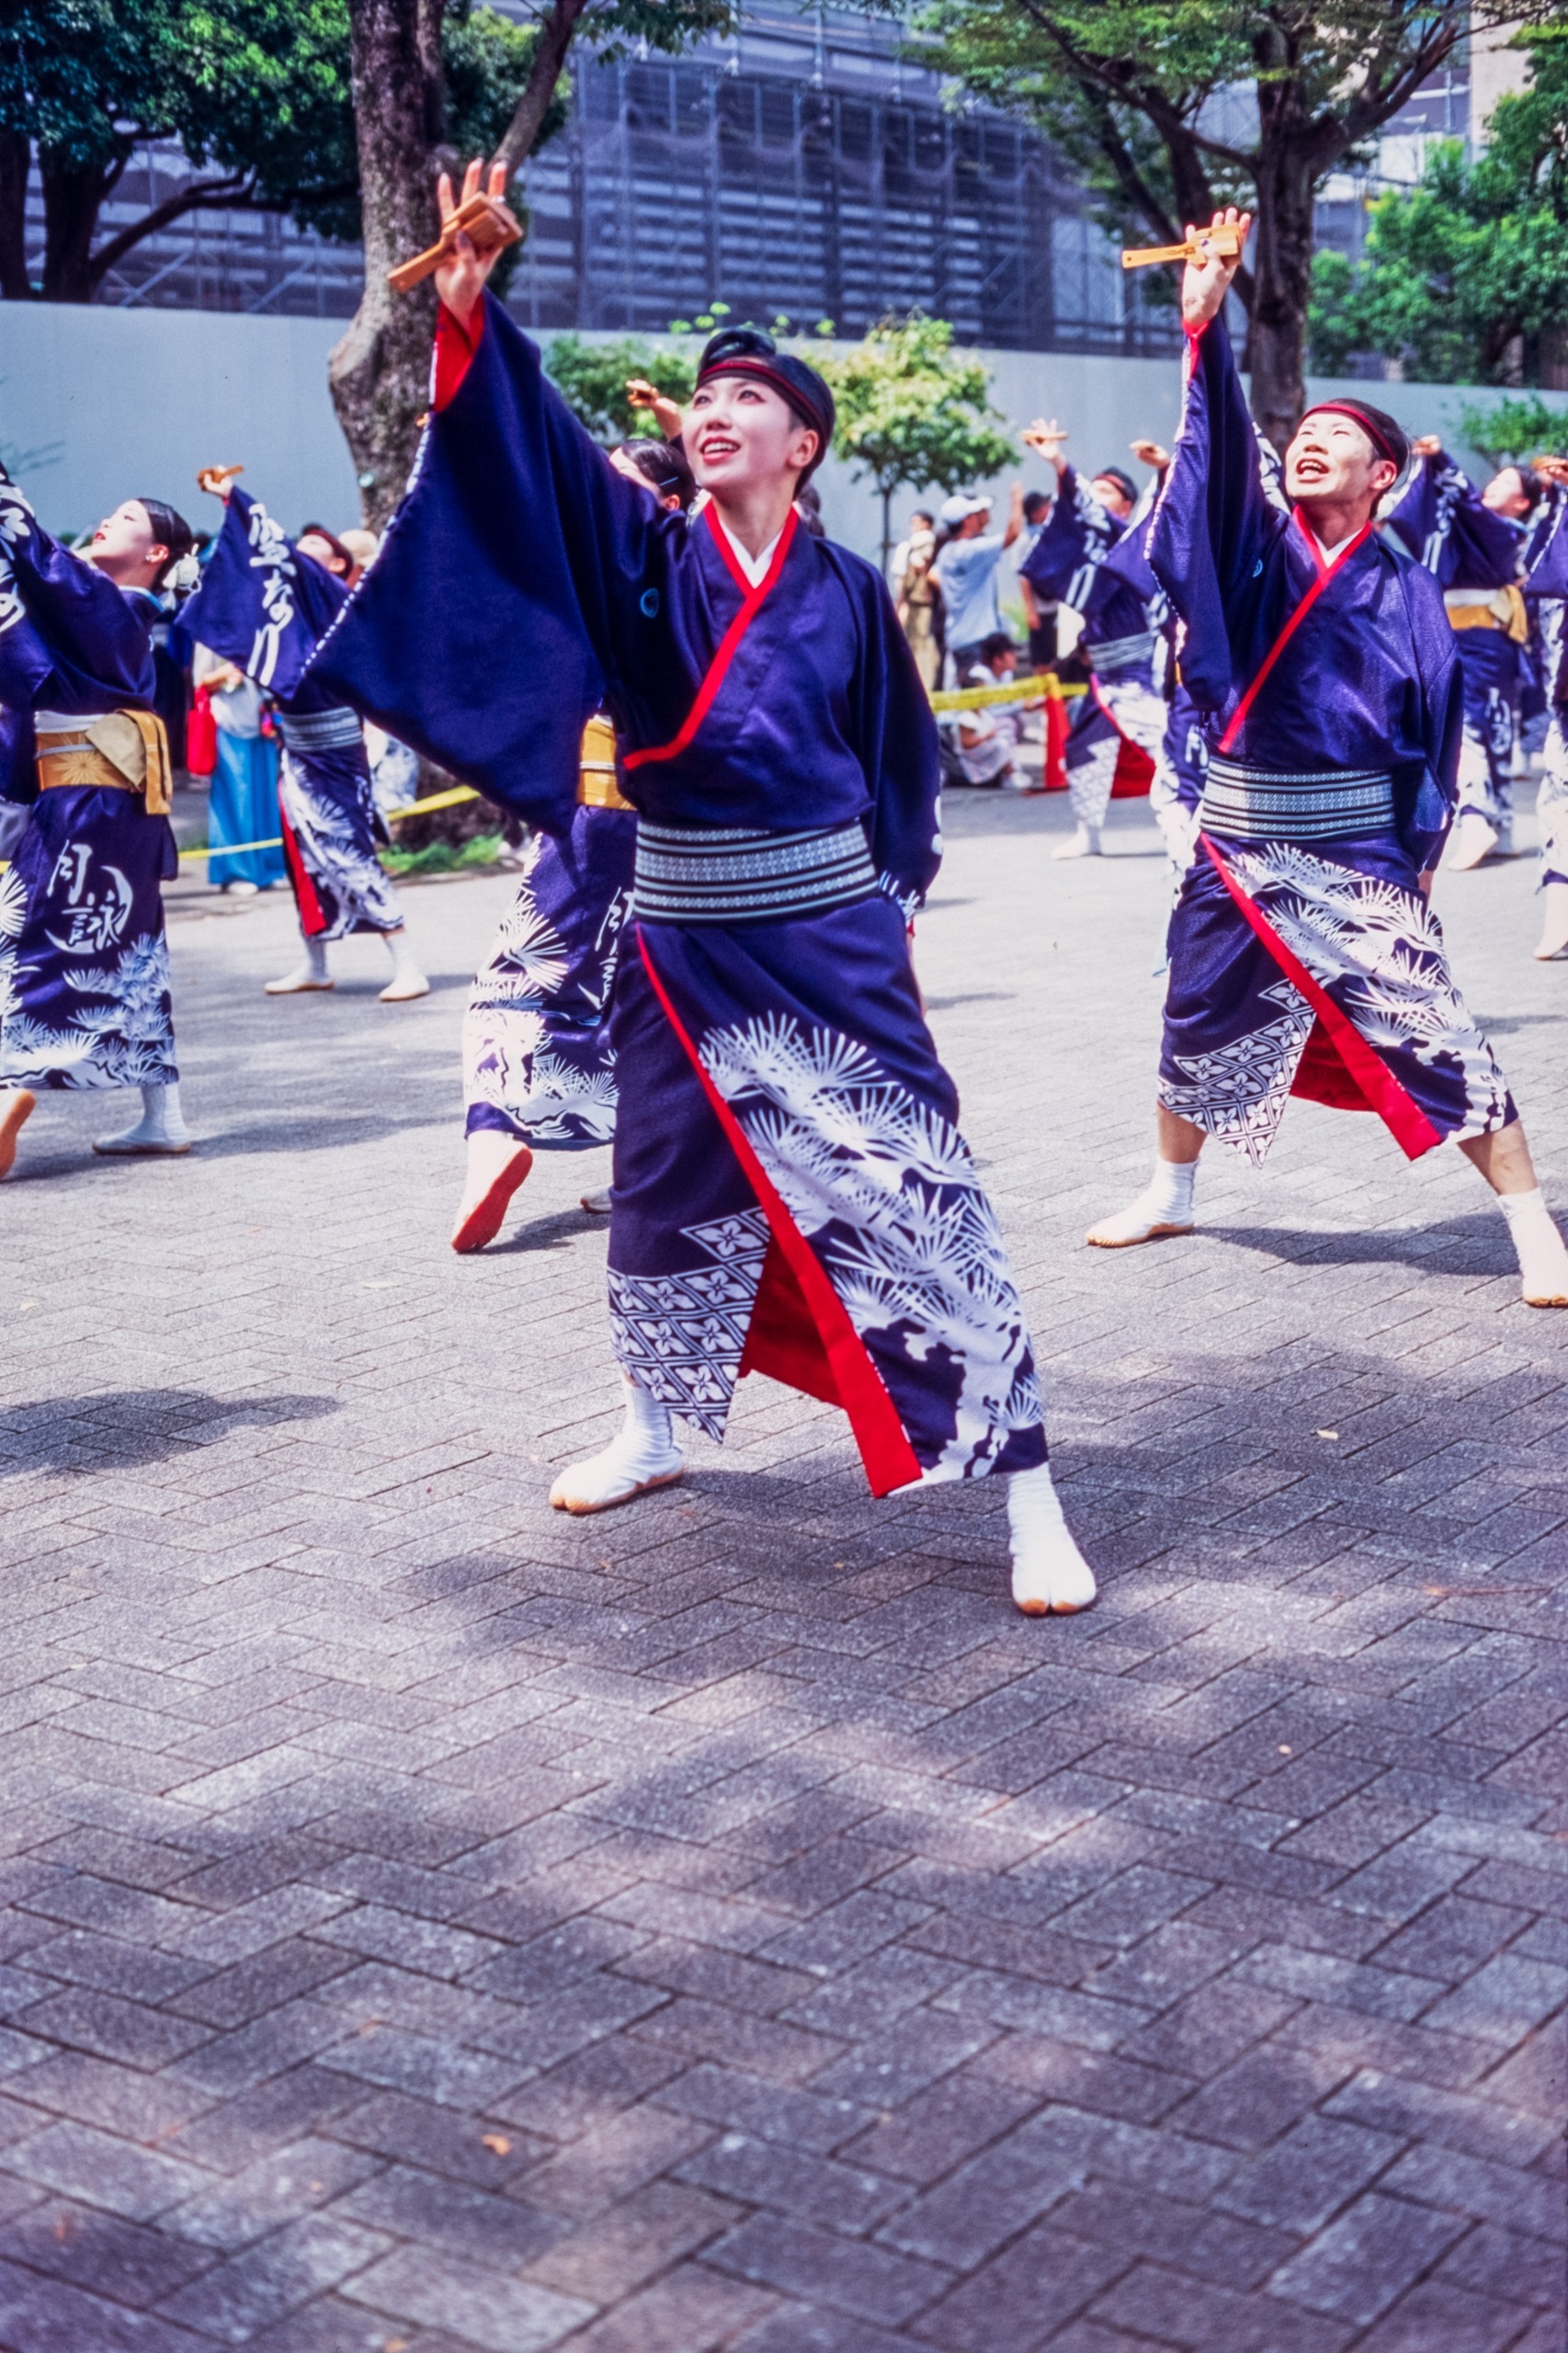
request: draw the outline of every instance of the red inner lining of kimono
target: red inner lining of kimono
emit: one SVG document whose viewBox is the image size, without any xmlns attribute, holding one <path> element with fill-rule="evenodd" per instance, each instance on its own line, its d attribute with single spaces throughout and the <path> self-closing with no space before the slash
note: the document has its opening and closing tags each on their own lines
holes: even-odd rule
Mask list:
<svg viewBox="0 0 1568 2353">
<path fill-rule="evenodd" d="M 881 1496 L 921 1478 L 921 1468 L 890 1395 L 825 1272 L 767 1175 L 729 1106 L 713 1084 L 657 972 L 640 928 L 637 944 L 652 986 L 768 1222 L 770 1241 L 749 1323 L 740 1371 L 758 1371 L 846 1412 L 872 1494 Z"/>
<path fill-rule="evenodd" d="M 280 811 L 281 832 L 290 880 L 296 897 L 302 934 L 307 938 L 317 937 L 327 928 L 327 920 L 309 872 L 301 858 L 294 832 L 286 815 Z"/>
<path fill-rule="evenodd" d="M 1343 1011 L 1280 939 L 1264 914 L 1246 894 L 1207 835 L 1199 835 L 1201 844 L 1240 914 L 1280 969 L 1312 1007 L 1316 1017 L 1291 1084 L 1290 1095 L 1337 1108 L 1376 1111 L 1408 1158 L 1415 1159 L 1443 1141 L 1436 1128 Z"/>
</svg>

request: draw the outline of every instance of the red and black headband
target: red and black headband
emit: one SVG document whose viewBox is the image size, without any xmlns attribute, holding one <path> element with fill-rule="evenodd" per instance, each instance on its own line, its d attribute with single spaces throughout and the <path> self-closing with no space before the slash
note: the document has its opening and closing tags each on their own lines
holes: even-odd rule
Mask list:
<svg viewBox="0 0 1568 2353">
<path fill-rule="evenodd" d="M 835 404 L 830 388 L 819 371 L 793 355 L 779 351 L 772 337 L 761 330 L 744 326 L 723 329 L 710 339 L 700 358 L 696 380 L 699 386 L 720 376 L 740 375 L 768 383 L 818 437 L 818 450 L 801 476 L 802 482 L 824 458 L 835 426 Z"/>
<path fill-rule="evenodd" d="M 1301 419 L 1303 426 L 1312 415 L 1327 413 L 1342 415 L 1356 422 L 1368 436 L 1376 455 L 1392 463 L 1402 474 L 1410 460 L 1410 443 L 1403 426 L 1388 413 L 1371 404 L 1351 397 L 1323 400 L 1311 405 Z"/>
</svg>

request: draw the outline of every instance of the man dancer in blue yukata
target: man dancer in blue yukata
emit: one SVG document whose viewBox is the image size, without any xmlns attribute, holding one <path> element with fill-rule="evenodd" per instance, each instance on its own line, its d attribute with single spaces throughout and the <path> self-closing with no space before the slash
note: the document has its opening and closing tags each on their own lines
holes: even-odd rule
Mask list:
<svg viewBox="0 0 1568 2353">
<path fill-rule="evenodd" d="M 1292 1092 L 1336 1108 L 1376 1110 L 1411 1159 L 1452 1137 L 1496 1192 L 1515 1245 L 1527 1304 L 1568 1307 L 1568 1254 L 1538 1188 L 1523 1130 L 1491 1047 L 1460 996 L 1427 897 L 1455 804 L 1463 691 L 1440 590 L 1430 574 L 1398 558 L 1373 531 L 1375 510 L 1409 463 L 1409 443 L 1393 417 L 1360 400 L 1324 401 L 1306 414 L 1285 456 L 1290 517 L 1270 505 L 1221 310 L 1236 265 L 1205 247 L 1185 272 L 1182 313 L 1189 347 L 1182 429 L 1148 536 L 1149 563 L 1186 626 L 1183 675 L 1213 743 L 1200 810 L 1199 847 L 1174 915 L 1157 1105 L 1158 1154 L 1153 1182 L 1129 1208 L 1089 1230 L 1091 1245 L 1119 1248 L 1192 1230 L 1195 1165 L 1210 1134 L 1262 1163 Z M 1233 210 L 1215 216 L 1213 227 L 1251 228 Z"/>
</svg>

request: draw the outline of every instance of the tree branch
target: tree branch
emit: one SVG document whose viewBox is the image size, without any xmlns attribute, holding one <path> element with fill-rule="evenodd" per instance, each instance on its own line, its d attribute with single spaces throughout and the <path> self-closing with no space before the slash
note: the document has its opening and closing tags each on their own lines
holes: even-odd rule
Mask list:
<svg viewBox="0 0 1568 2353">
<path fill-rule="evenodd" d="M 509 177 L 531 152 L 546 116 L 579 22 L 588 5 L 588 0 L 553 0 L 549 14 L 541 26 L 528 83 L 492 160 L 506 165 Z"/>
<path fill-rule="evenodd" d="M 125 227 L 93 253 L 89 265 L 89 280 L 95 289 L 113 267 L 141 243 L 191 210 L 204 206 L 213 209 L 228 209 L 254 202 L 254 185 L 249 174 L 229 175 L 222 179 L 189 184 Z"/>
</svg>

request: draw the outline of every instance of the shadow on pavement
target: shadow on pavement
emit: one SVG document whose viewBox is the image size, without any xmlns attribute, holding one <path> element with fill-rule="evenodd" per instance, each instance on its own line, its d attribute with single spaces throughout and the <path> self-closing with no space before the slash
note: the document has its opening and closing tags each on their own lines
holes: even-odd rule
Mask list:
<svg viewBox="0 0 1568 2353">
<path fill-rule="evenodd" d="M 222 1399 L 203 1392 L 151 1388 L 94 1395 L 45 1398 L 0 1411 L 0 1475 L 40 1471 L 83 1473 L 151 1463 L 217 1442 L 237 1427 L 264 1427 L 320 1417 L 339 1410 L 336 1400 L 324 1396 L 281 1393 L 243 1400 Z"/>
</svg>

